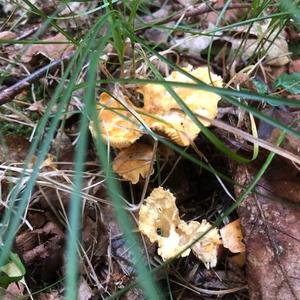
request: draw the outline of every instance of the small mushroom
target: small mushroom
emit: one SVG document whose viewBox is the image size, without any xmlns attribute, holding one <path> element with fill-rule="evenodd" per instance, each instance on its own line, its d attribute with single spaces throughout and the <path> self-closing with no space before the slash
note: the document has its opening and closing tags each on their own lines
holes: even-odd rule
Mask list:
<svg viewBox="0 0 300 300">
<path fill-rule="evenodd" d="M 113 147 L 116 148 L 126 148 L 132 144 L 143 135 L 140 125 L 138 121 L 132 113 L 124 107 L 130 108 L 128 109 L 135 111 L 136 107 L 131 103 L 127 97 L 124 97 L 124 101 L 122 106 L 121 102 L 115 99 L 106 93 L 101 93 L 99 104 L 102 106 L 99 111 L 100 129 L 103 139 Z M 91 133 L 95 136 L 95 131 L 94 124 L 90 124 Z"/>
<path fill-rule="evenodd" d="M 241 229 L 240 220 L 238 219 L 226 225 L 222 228 L 220 229 L 220 233 L 222 238 L 223 244 L 224 247 L 229 249 L 232 253 L 240 253 L 245 252 L 245 245 L 243 241 L 243 235 Z"/>
<path fill-rule="evenodd" d="M 196 138 L 200 131 L 197 125 L 182 111 L 180 106 L 174 99 L 170 93 L 162 85 L 148 84 L 138 89 L 144 96 L 144 110 L 149 113 L 165 121 L 161 122 L 153 119 L 149 126 L 152 129 L 163 133 L 179 145 L 184 146 L 190 145 L 190 142 Z M 217 114 L 217 106 L 220 96 L 214 93 L 193 88 L 179 87 L 173 87 L 175 92 L 194 114 L 207 117 L 208 118 L 215 118 Z M 210 73 L 212 81 L 210 79 L 208 67 L 200 67 L 192 71 L 192 66 L 187 66 L 184 70 L 205 83 L 218 87 L 222 87 L 222 80 L 220 76 Z M 173 81 L 187 83 L 194 83 L 194 81 L 183 74 L 179 72 L 172 72 L 171 75 L 164 79 L 168 81 Z M 204 126 L 208 126 L 211 124 L 206 121 L 200 120 Z"/>
<path fill-rule="evenodd" d="M 125 179 L 130 181 L 134 184 L 138 183 L 140 176 L 145 178 L 149 172 L 153 155 L 153 147 L 146 144 L 139 143 L 137 142 L 125 149 L 122 149 L 115 158 L 112 165 L 113 169 L 117 174 Z"/>
<path fill-rule="evenodd" d="M 207 268 L 216 266 L 217 260 L 218 249 L 221 242 L 218 231 L 215 227 L 209 231 L 202 237 L 201 236 L 212 226 L 204 219 L 201 223 L 194 221 L 187 223 L 180 219 L 178 209 L 175 203 L 176 199 L 170 191 L 160 187 L 154 189 L 150 195 L 143 204 L 139 212 L 139 229 L 143 234 L 147 236 L 152 243 L 157 242 L 158 246 L 158 254 L 165 260 L 179 256 L 184 257 L 190 254 L 191 248 L 187 248 L 192 242 L 201 237 L 193 246 L 192 249 L 197 258 L 203 262 Z"/>
</svg>

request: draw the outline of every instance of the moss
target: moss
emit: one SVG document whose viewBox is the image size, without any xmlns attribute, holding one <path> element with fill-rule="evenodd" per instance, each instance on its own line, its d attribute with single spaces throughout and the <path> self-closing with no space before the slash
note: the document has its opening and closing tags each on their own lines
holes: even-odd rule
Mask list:
<svg viewBox="0 0 300 300">
<path fill-rule="evenodd" d="M 29 138 L 32 132 L 32 128 L 25 125 L 15 123 L 7 122 L 0 122 L 0 131 L 2 136 L 9 135 L 9 134 L 22 136 L 28 138 Z"/>
</svg>

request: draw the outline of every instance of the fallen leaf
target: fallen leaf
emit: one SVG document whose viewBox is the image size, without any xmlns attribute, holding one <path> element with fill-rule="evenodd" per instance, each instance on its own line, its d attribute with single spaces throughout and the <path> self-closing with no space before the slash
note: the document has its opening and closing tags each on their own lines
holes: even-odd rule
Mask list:
<svg viewBox="0 0 300 300">
<path fill-rule="evenodd" d="M 140 177 L 145 178 L 149 172 L 152 158 L 153 158 L 153 147 L 145 144 L 140 143 L 136 143 L 118 153 L 113 162 L 112 166 L 114 171 L 120 176 L 134 184 L 138 183 Z"/>
<path fill-rule="evenodd" d="M 21 59 L 23 63 L 29 63 L 32 61 L 33 57 L 39 54 L 41 54 L 51 60 L 57 60 L 62 58 L 69 54 L 74 48 L 74 45 L 70 44 L 68 40 L 63 34 L 59 33 L 58 34 L 45 40 L 47 42 L 49 42 L 49 44 L 37 44 L 30 46 L 22 56 Z M 56 43 L 58 42 L 62 42 L 62 44 Z M 53 44 L 50 43 L 53 42 Z"/>
<path fill-rule="evenodd" d="M 144 134 L 139 127 L 140 124 L 132 114 L 130 111 L 124 110 L 124 106 L 120 102 L 116 100 L 107 93 L 102 93 L 100 97 L 99 103 L 103 106 L 99 110 L 100 130 L 103 138 L 108 143 L 113 147 L 120 148 L 124 148 L 129 146 L 135 142 L 139 138 Z M 126 96 L 124 99 L 124 105 L 129 107 L 134 110 L 136 109 Z M 91 121 L 90 128 L 91 132 L 94 137 L 96 137 L 95 126 L 99 126 L 98 124 L 94 124 L 93 125 Z"/>
<path fill-rule="evenodd" d="M 280 168 L 280 164 L 273 167 L 273 161 L 267 173 L 263 176 L 256 188 L 257 193 L 249 194 L 240 205 L 238 211 L 247 251 L 246 254 L 246 268 L 250 299 L 260 299 L 264 300 L 273 299 L 300 299 L 299 272 L 300 250 L 299 239 L 300 241 L 300 210 L 298 205 L 293 205 L 287 198 L 283 201 L 279 200 L 277 194 L 273 192 L 274 185 L 269 178 L 273 172 L 279 173 L 286 168 L 286 161 L 282 161 Z M 240 184 L 236 188 L 236 193 L 238 197 L 243 191 L 239 186 L 247 186 L 252 182 L 253 178 L 261 168 L 253 164 L 251 165 L 239 165 L 234 171 L 236 175 L 234 180 Z M 276 181 L 276 185 L 280 185 L 280 181 Z M 300 182 L 298 177 L 298 187 Z M 294 173 L 291 168 L 290 172 Z M 284 174 L 280 174 L 285 178 Z"/>
<path fill-rule="evenodd" d="M 202 51 L 208 47 L 211 41 L 211 37 L 207 36 L 194 36 L 190 34 L 185 34 L 184 38 L 180 38 L 174 39 L 170 44 L 177 47 L 175 48 L 182 52 L 183 51 L 190 55 L 199 56 L 201 52 Z"/>
<path fill-rule="evenodd" d="M 219 234 L 217 229 L 214 228 L 201 237 L 211 226 L 206 220 L 202 220 L 202 223 L 191 221 L 188 223 L 180 219 L 178 209 L 175 202 L 175 198 L 169 190 L 165 190 L 161 187 L 154 189 L 144 202 L 139 211 L 139 229 L 143 234 L 147 236 L 152 243 L 157 242 L 158 246 L 158 254 L 165 260 L 176 257 L 181 252 L 180 256 L 183 257 L 188 256 L 191 250 L 191 249 L 187 246 L 200 237 L 202 238 L 192 246 L 193 252 L 199 260 L 203 262 L 207 268 L 216 266 L 217 262 L 217 254 L 219 246 L 221 243 Z"/>
<path fill-rule="evenodd" d="M 9 260 L 6 264 L 1 266 L 0 269 L 0 286 L 2 287 L 6 287 L 11 283 L 20 281 L 24 276 L 26 272 L 25 268 L 20 259 L 18 255 L 14 253 L 10 253 Z"/>
<path fill-rule="evenodd" d="M 31 282 L 37 283 L 48 282 L 57 278 L 57 272 L 62 268 L 63 262 L 65 235 L 62 229 L 54 222 L 54 218 L 48 213 L 41 214 L 41 212 L 35 212 L 37 213 L 29 212 L 27 218 L 34 229 L 32 230 L 24 230 L 17 234 L 16 239 L 16 245 L 19 254 L 26 266 L 26 272 L 31 275 L 27 279 Z"/>
<path fill-rule="evenodd" d="M 169 35 L 168 31 L 156 28 L 150 28 L 146 30 L 145 29 L 144 36 L 146 40 L 156 43 L 167 43 L 167 42 Z"/>
<path fill-rule="evenodd" d="M 82 240 L 82 244 L 87 254 L 93 256 L 98 259 L 107 253 L 107 250 L 109 242 L 108 230 L 107 227 L 102 220 L 98 217 L 94 220 L 86 214 L 83 221 Z"/>
<path fill-rule="evenodd" d="M 103 218 L 103 222 L 107 227 L 107 233 L 112 237 L 110 246 L 109 246 L 113 256 L 121 258 L 114 266 L 112 277 L 114 277 L 113 273 L 114 274 L 118 274 L 117 277 L 118 277 L 116 282 L 112 282 L 112 285 L 118 288 L 121 287 L 118 285 L 126 285 L 130 279 L 128 274 L 132 274 L 135 270 L 133 263 L 133 259 L 132 255 L 130 251 L 130 245 L 128 249 L 128 247 L 125 240 L 122 229 L 120 227 L 116 219 L 115 213 L 114 209 L 112 205 L 101 205 L 100 211 Z M 108 266 L 107 271 L 111 270 Z"/>
<path fill-rule="evenodd" d="M 4 32 L 0 32 L 0 39 L 7 40 L 14 40 L 17 36 L 14 32 L 8 31 L 2 31 Z"/>
<path fill-rule="evenodd" d="M 1 288 L 0 289 L 0 296 L 2 300 L 9 300 L 18 299 L 22 299 L 26 300 L 27 298 L 28 297 L 24 296 L 25 287 L 23 283 L 19 282 L 15 283 L 14 281 L 14 283 L 10 283 L 6 289 L 5 290 Z"/>
<path fill-rule="evenodd" d="M 266 115 L 270 116 L 270 117 L 283 123 L 297 131 L 300 130 L 300 111 L 291 112 L 293 111 L 286 111 L 280 108 L 276 108 L 272 107 L 273 108 L 264 109 L 262 112 Z M 263 139 L 274 144 L 282 133 L 282 130 L 269 124 L 264 121 L 260 121 L 258 131 L 259 138 Z M 289 151 L 297 155 L 300 155 L 300 139 L 289 133 L 286 133 L 285 137 L 280 146 L 280 147 Z"/>
<path fill-rule="evenodd" d="M 265 55 L 265 60 L 268 65 L 275 66 L 282 66 L 288 64 L 290 60 L 288 54 L 289 53 L 288 44 L 286 40 L 285 34 L 279 27 L 273 30 L 270 29 L 270 21 L 263 22 L 257 22 L 249 27 L 247 26 L 239 27 L 235 27 L 235 31 L 242 33 L 242 32 L 256 36 L 258 38 L 249 38 L 245 41 L 244 45 L 240 54 L 242 59 L 246 61 L 259 51 Z M 223 37 L 224 40 L 228 40 L 231 44 L 233 51 L 240 49 L 241 39 L 234 38 L 230 37 L 230 38 Z"/>
<path fill-rule="evenodd" d="M 224 247 L 229 249 L 232 253 L 236 253 L 245 252 L 245 245 L 243 242 L 243 237 L 240 226 L 240 220 L 238 219 L 226 225 L 222 228 L 221 227 L 220 232 L 223 244 Z"/>
<path fill-rule="evenodd" d="M 40 114 L 44 113 L 44 112 L 46 108 L 44 104 L 44 100 L 39 100 L 41 101 L 36 101 L 32 104 L 25 110 L 28 110 L 34 112 L 35 112 L 35 111 L 40 113 Z"/>
<path fill-rule="evenodd" d="M 94 294 L 91 288 L 88 284 L 86 280 L 82 277 L 81 277 L 79 285 L 78 296 L 78 300 L 88 300 L 92 298 Z"/>
</svg>

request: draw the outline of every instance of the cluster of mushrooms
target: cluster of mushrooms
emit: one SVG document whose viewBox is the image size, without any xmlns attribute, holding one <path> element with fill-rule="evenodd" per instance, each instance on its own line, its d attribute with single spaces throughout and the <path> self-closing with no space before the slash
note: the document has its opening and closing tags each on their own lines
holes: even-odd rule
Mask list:
<svg viewBox="0 0 300 300">
<path fill-rule="evenodd" d="M 124 179 L 136 184 L 142 176 L 144 179 L 150 170 L 153 153 L 152 146 L 139 142 L 139 138 L 151 130 L 165 136 L 180 146 L 187 147 L 198 136 L 200 129 L 186 114 L 163 85 L 155 84 L 146 84 L 136 90 L 144 96 L 144 104 L 142 108 L 135 106 L 126 96 L 114 97 L 105 92 L 100 95 L 99 106 L 99 124 L 90 124 L 91 133 L 95 136 L 95 126 L 100 126 L 100 131 L 104 140 L 109 146 L 120 150 L 113 162 L 113 170 Z M 207 268 L 216 266 L 218 250 L 222 242 L 218 229 L 214 228 L 205 220 L 200 223 L 196 221 L 186 222 L 180 219 L 173 194 L 162 187 L 154 189 L 141 206 L 139 213 L 139 231 L 147 236 L 152 243 L 156 242 L 158 246 L 158 254 L 165 260 L 178 256 L 188 256 L 192 249 L 195 256 L 204 263 Z M 203 116 L 211 120 L 217 116 L 217 107 L 220 96 L 214 93 L 193 88 L 176 86 L 172 88 L 180 98 L 199 119 L 204 126 L 210 126 L 209 122 L 199 118 Z M 223 82 L 221 77 L 209 72 L 208 67 L 200 67 L 195 69 L 191 66 L 187 66 L 184 70 L 203 82 L 216 87 L 222 87 Z M 169 81 L 188 83 L 194 83 L 194 81 L 181 72 L 174 71 L 164 80 Z M 241 242 L 242 237 L 239 231 L 237 239 Z M 244 245 L 240 244 L 240 248 L 235 252 L 241 252 Z"/>
</svg>

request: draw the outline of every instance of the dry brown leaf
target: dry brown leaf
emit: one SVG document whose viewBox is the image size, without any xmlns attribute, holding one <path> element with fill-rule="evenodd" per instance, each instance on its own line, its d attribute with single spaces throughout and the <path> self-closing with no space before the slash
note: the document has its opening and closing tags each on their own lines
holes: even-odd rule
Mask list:
<svg viewBox="0 0 300 300">
<path fill-rule="evenodd" d="M 8 31 L 2 31 L 4 32 L 0 32 L 0 39 L 7 40 L 14 40 L 17 36 L 14 32 Z"/>
<path fill-rule="evenodd" d="M 300 251 L 300 246 L 299 242 L 300 238 L 300 212 L 299 205 L 292 204 L 287 195 L 283 201 L 277 200 L 278 195 L 274 190 L 274 185 L 278 186 L 287 177 L 294 172 L 292 164 L 288 167 L 287 161 L 275 158 L 267 172 L 262 178 L 256 188 L 257 192 L 249 195 L 244 200 L 239 207 L 238 212 L 240 217 L 242 229 L 246 246 L 246 268 L 250 299 L 260 299 L 264 300 L 275 299 L 300 299 L 299 273 Z M 241 186 L 248 186 L 261 167 L 251 163 L 251 165 L 240 165 L 234 171 L 236 175 L 235 180 Z M 236 190 L 237 197 L 244 191 L 237 185 Z M 296 171 L 296 176 L 298 183 L 295 182 L 295 186 L 299 185 L 300 181 Z M 277 179 L 275 183 L 270 179 L 275 176 Z"/>
<path fill-rule="evenodd" d="M 99 102 L 102 106 L 99 111 L 99 119 L 101 122 L 100 129 L 103 139 L 113 147 L 118 148 L 125 148 L 129 146 L 135 142 L 139 138 L 144 134 L 139 127 L 139 123 L 130 111 L 124 110 L 124 106 L 120 102 L 116 100 L 106 93 L 102 93 Z M 134 110 L 136 109 L 126 96 L 124 102 L 124 104 Z M 96 135 L 95 131 L 94 124 L 90 123 L 90 129 L 94 137 Z"/>
<path fill-rule="evenodd" d="M 50 43 L 48 44 L 37 44 L 30 46 L 22 56 L 21 58 L 22 62 L 26 63 L 30 63 L 35 55 L 41 54 L 51 60 L 56 60 L 60 59 L 64 57 L 68 54 L 74 49 L 74 45 L 70 45 L 68 40 L 63 34 L 59 33 L 58 34 L 45 40 L 46 41 Z M 65 42 L 65 44 L 51 44 L 51 42 Z"/>
<path fill-rule="evenodd" d="M 82 277 L 81 276 L 78 292 L 78 300 L 88 300 L 92 298 L 94 294 L 91 288 L 88 284 L 86 280 Z"/>
<path fill-rule="evenodd" d="M 202 51 L 208 47 L 211 41 L 211 37 L 203 35 L 197 36 L 193 35 L 189 33 L 187 33 L 181 38 L 175 38 L 172 42 L 171 40 L 171 45 L 175 45 L 177 50 L 181 52 L 184 52 L 190 55 L 199 56 L 201 52 Z"/>
<path fill-rule="evenodd" d="M 169 190 L 165 190 L 161 187 L 154 189 L 141 207 L 139 213 L 139 230 L 148 237 L 152 243 L 157 242 L 158 244 L 158 254 L 165 260 L 176 257 L 182 250 L 187 249 L 179 255 L 182 257 L 188 256 L 191 250 L 188 245 L 198 238 L 212 226 L 205 219 L 201 223 L 194 221 L 187 223 L 180 219 L 178 209 L 175 202 L 175 198 Z M 207 268 L 214 267 L 217 262 L 217 256 L 218 248 L 221 242 L 217 229 L 213 229 L 206 234 L 196 243 L 192 247 L 192 249 L 197 258 L 203 262 Z"/>
<path fill-rule="evenodd" d="M 36 101 L 32 104 L 25 110 L 28 110 L 34 112 L 39 112 L 41 114 L 45 112 L 46 108 L 44 104 L 44 100 L 39 100 L 41 101 Z"/>
<path fill-rule="evenodd" d="M 11 283 L 6 287 L 8 288 L 4 289 L 0 288 L 0 296 L 1 300 L 23 299 L 25 300 L 29 297 L 24 296 L 25 287 L 23 283 L 25 283 L 20 281 L 18 282 Z"/>
<path fill-rule="evenodd" d="M 82 241 L 82 245 L 85 250 L 87 254 L 93 256 L 94 259 L 99 259 L 106 254 L 109 242 L 109 235 L 107 225 L 102 222 L 101 218 L 97 217 L 95 221 L 87 215 L 83 217 Z"/>
<path fill-rule="evenodd" d="M 247 60 L 259 51 L 266 54 L 265 55 L 266 64 L 273 66 L 282 66 L 288 64 L 290 60 L 288 55 L 289 53 L 288 44 L 286 40 L 286 36 L 284 31 L 282 31 L 279 27 L 275 29 L 271 29 L 270 25 L 271 21 L 265 21 L 261 22 L 257 22 L 249 27 L 242 26 L 238 27 L 235 27 L 235 31 L 240 32 L 246 33 L 248 31 L 252 36 L 256 36 L 258 38 L 250 38 L 246 40 L 243 49 L 240 53 L 242 59 Z M 231 38 L 223 37 L 224 40 L 228 40 L 231 44 L 232 50 L 240 49 L 241 39 L 237 38 Z"/>
<path fill-rule="evenodd" d="M 238 219 L 226 225 L 222 228 L 221 227 L 220 232 L 222 239 L 223 245 L 224 247 L 229 249 L 232 253 L 236 253 L 245 252 L 245 245 L 243 242 L 243 236 L 241 230 L 240 224 L 240 220 Z"/>
<path fill-rule="evenodd" d="M 118 153 L 118 154 L 114 160 L 112 165 L 113 169 L 117 174 L 125 179 L 130 181 L 134 184 L 138 183 L 140 177 L 145 178 L 149 172 L 152 158 L 153 156 L 153 147 L 148 145 L 139 143 L 135 143 L 127 148 Z"/>
</svg>

